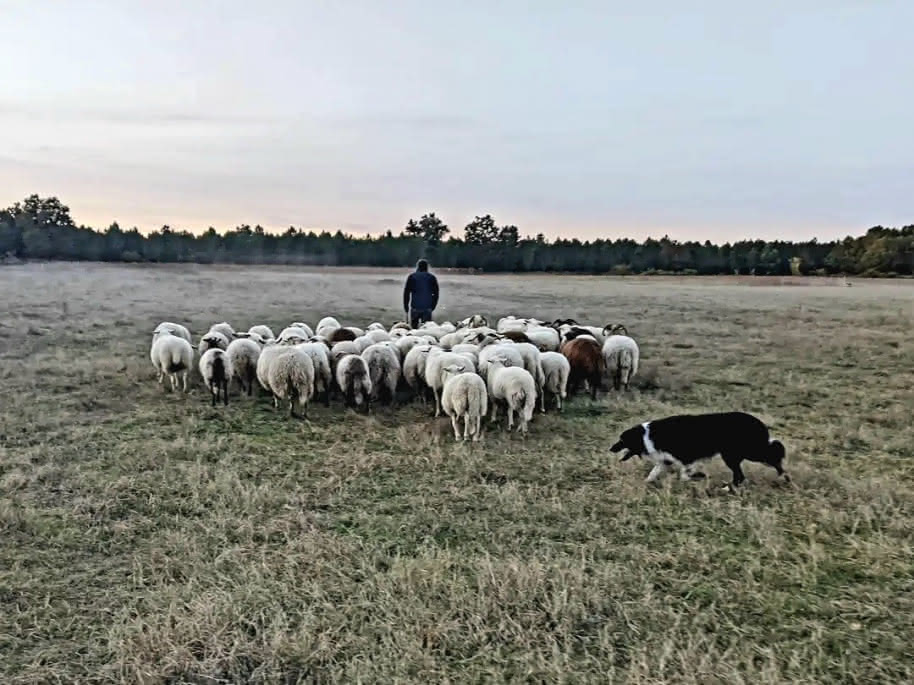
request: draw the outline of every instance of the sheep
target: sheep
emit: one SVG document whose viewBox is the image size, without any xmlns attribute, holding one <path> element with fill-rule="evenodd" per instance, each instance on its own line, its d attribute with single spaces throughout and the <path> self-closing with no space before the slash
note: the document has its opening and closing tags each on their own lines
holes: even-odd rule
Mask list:
<svg viewBox="0 0 914 685">
<path fill-rule="evenodd" d="M 381 323 L 377 322 L 373 322 L 366 327 L 366 333 L 376 330 L 385 332 L 388 330 Z"/>
<path fill-rule="evenodd" d="M 596 399 L 598 389 L 604 376 L 606 364 L 599 344 L 588 335 L 580 337 L 575 338 L 563 344 L 561 352 L 568 360 L 570 365 L 569 380 L 569 389 L 572 395 L 576 392 L 582 382 L 587 381 L 589 385 L 592 399 Z"/>
<path fill-rule="evenodd" d="M 173 334 L 168 329 L 162 329 L 154 339 L 150 351 L 150 358 L 158 373 L 158 382 L 162 384 L 167 373 L 171 382 L 172 392 L 177 391 L 179 379 L 183 382 L 183 392 L 188 392 L 188 373 L 193 362 L 194 352 L 190 343 L 181 336 Z"/>
<path fill-rule="evenodd" d="M 365 333 L 364 337 L 368 338 L 375 343 L 389 341 L 391 340 L 391 336 L 385 330 L 381 329 L 375 329 L 373 330 L 369 330 Z"/>
<path fill-rule="evenodd" d="M 269 326 L 263 325 L 256 325 L 249 328 L 247 337 L 254 337 L 255 335 L 260 337 L 264 340 L 269 340 L 275 338 L 273 331 Z"/>
<path fill-rule="evenodd" d="M 308 331 L 301 327 L 297 326 L 290 326 L 283 329 L 277 339 L 278 342 L 290 344 L 291 345 L 300 344 L 308 341 L 313 336 Z"/>
<path fill-rule="evenodd" d="M 456 442 L 460 440 L 459 419 L 463 418 L 464 423 L 463 440 L 479 441 L 482 433 L 482 418 L 487 414 L 488 400 L 486 384 L 476 373 L 462 371 L 459 365 L 449 365 L 442 368 L 442 375 L 445 380 L 442 393 L 442 406 L 444 411 L 451 419 Z"/>
<path fill-rule="evenodd" d="M 491 344 L 492 340 L 481 348 L 478 359 L 479 374 L 487 381 L 488 366 L 488 362 L 491 357 L 496 355 L 500 355 L 506 358 L 508 366 L 524 367 L 523 357 L 514 347 L 514 343 L 500 344 Z"/>
<path fill-rule="evenodd" d="M 545 377 L 544 370 L 541 363 L 541 354 L 537 347 L 530 343 L 514 343 L 513 348 L 521 355 L 523 362 L 523 366 L 531 375 L 534 379 L 541 405 L 541 411 L 545 414 L 545 396 L 544 391 Z"/>
<path fill-rule="evenodd" d="M 197 348 L 201 355 L 211 348 L 217 348 L 224 351 L 227 350 L 229 343 L 229 338 L 219 331 L 211 330 L 202 336 Z"/>
<path fill-rule="evenodd" d="M 269 368 L 273 360 L 283 353 L 291 349 L 287 346 L 278 344 L 268 344 L 262 349 L 257 361 L 256 368 L 256 376 L 258 381 L 262 388 L 268 392 L 272 392 L 269 382 Z"/>
<path fill-rule="evenodd" d="M 478 369 L 479 361 L 479 348 L 471 344 L 459 344 L 452 347 L 449 351 L 466 356 L 472 360 L 476 368 Z"/>
<path fill-rule="evenodd" d="M 431 344 L 419 344 L 414 346 L 409 350 L 404 359 L 402 371 L 403 378 L 409 387 L 425 402 L 427 385 L 425 381 L 425 369 L 429 353 L 432 348 Z"/>
<path fill-rule="evenodd" d="M 335 345 L 330 349 L 329 353 L 332 369 L 334 370 L 341 359 L 348 355 L 360 355 L 362 351 L 353 341 L 345 341 Z"/>
<path fill-rule="evenodd" d="M 404 335 L 399 338 L 392 336 L 392 339 L 398 350 L 402 359 L 405 359 L 410 350 L 419 345 L 425 344 L 425 340 L 416 336 Z"/>
<path fill-rule="evenodd" d="M 278 408 L 280 400 L 289 400 L 289 413 L 292 418 L 296 416 L 295 410 L 298 405 L 302 418 L 306 418 L 307 405 L 313 394 L 315 370 L 310 356 L 305 352 L 296 348 L 285 347 L 283 352 L 274 357 L 269 364 L 267 376 L 270 389 L 274 397 L 274 406 Z"/>
<path fill-rule="evenodd" d="M 240 385 L 243 392 L 247 392 L 248 396 L 252 395 L 258 360 L 261 354 L 261 347 L 255 339 L 242 337 L 234 340 L 229 344 L 226 351 L 233 374 Z M 251 335 L 260 336 L 256 332 Z"/>
<path fill-rule="evenodd" d="M 341 359 L 336 368 L 335 379 L 342 392 L 346 406 L 363 409 L 366 414 L 369 409 L 369 401 L 372 391 L 372 384 L 368 367 L 365 361 L 361 356 L 350 354 Z"/>
<path fill-rule="evenodd" d="M 475 314 L 461 321 L 457 325 L 457 329 L 474 328 L 488 326 L 488 322 L 485 316 L 479 314 Z"/>
<path fill-rule="evenodd" d="M 499 402 L 505 403 L 507 410 L 509 431 L 513 428 L 514 418 L 514 412 L 518 412 L 519 432 L 527 433 L 527 425 L 532 419 L 536 404 L 536 391 L 535 382 L 531 374 L 521 367 L 509 366 L 506 357 L 495 355 L 488 360 L 487 384 L 492 406 L 490 422 L 494 422 L 497 417 L 497 408 Z"/>
<path fill-rule="evenodd" d="M 529 343 L 530 341 L 525 332 L 518 330 L 507 330 L 501 333 L 502 337 L 512 341 L 520 343 L 520 342 Z"/>
<path fill-rule="evenodd" d="M 359 337 L 352 341 L 359 349 L 360 353 L 366 349 L 373 344 L 375 344 L 373 340 L 367 335 Z"/>
<path fill-rule="evenodd" d="M 547 392 L 555 398 L 558 409 L 562 411 L 563 400 L 565 399 L 568 380 L 570 372 L 570 365 L 568 359 L 560 353 L 550 351 L 541 353 L 540 360 L 544 375 L 543 397 Z M 542 405 L 545 406 L 545 400 Z"/>
<path fill-rule="evenodd" d="M 559 332 L 553 328 L 541 326 L 535 326 L 528 329 L 524 332 L 529 342 L 533 344 L 542 352 L 550 351 L 557 352 L 561 341 Z"/>
<path fill-rule="evenodd" d="M 603 329 L 603 333 L 604 337 L 608 338 L 609 336 L 619 334 L 627 336 L 628 334 L 627 328 L 621 324 L 616 323 L 612 324 L 607 324 Z"/>
<path fill-rule="evenodd" d="M 205 384 L 210 390 L 212 397 L 212 406 L 215 407 L 221 393 L 226 407 L 228 403 L 228 387 L 233 374 L 233 369 L 231 360 L 227 353 L 221 349 L 214 347 L 206 351 L 199 360 L 199 370 Z"/>
<path fill-rule="evenodd" d="M 328 341 L 331 345 L 345 341 L 355 341 L 361 334 L 360 329 L 348 328 L 338 328 L 331 331 L 326 335 Z"/>
<path fill-rule="evenodd" d="M 225 336 L 228 341 L 232 340 L 235 336 L 235 332 L 232 326 L 225 322 L 224 322 L 211 325 L 209 331 L 216 331 L 220 333 Z M 226 348 L 220 348 L 224 350 Z"/>
<path fill-rule="evenodd" d="M 436 352 L 434 347 L 428 354 L 425 367 L 425 382 L 432 389 L 435 402 L 435 417 L 440 416 L 441 407 L 440 400 L 440 393 L 443 388 L 445 378 L 442 373 L 442 369 L 447 366 L 456 366 L 467 372 L 476 372 L 476 365 L 472 360 L 463 355 L 440 350 Z"/>
<path fill-rule="evenodd" d="M 613 387 L 617 391 L 623 387 L 627 391 L 631 380 L 638 370 L 640 352 L 637 343 L 630 337 L 623 335 L 611 335 L 603 345 L 602 353 L 608 378 L 612 381 Z"/>
<path fill-rule="evenodd" d="M 180 324 L 169 322 L 162 322 L 155 327 L 153 334 L 153 340 L 164 332 L 168 332 L 172 335 L 185 339 L 187 342 L 192 344 L 192 338 L 188 329 L 184 326 Z"/>
<path fill-rule="evenodd" d="M 329 353 L 325 345 L 317 342 L 307 342 L 295 346 L 295 348 L 305 352 L 311 359 L 314 366 L 314 394 L 321 393 L 326 407 L 330 405 L 330 393 L 333 375 L 331 369 Z"/>
<path fill-rule="evenodd" d="M 312 328 L 307 324 L 303 322 L 293 322 L 288 326 L 291 327 L 299 328 L 306 332 L 309 338 L 313 336 L 314 332 Z"/>
<path fill-rule="evenodd" d="M 375 402 L 382 392 L 386 393 L 390 403 L 395 405 L 396 399 L 396 390 L 401 372 L 399 357 L 393 346 L 383 343 L 379 343 L 369 347 L 362 352 L 362 357 L 368 366 L 372 389 L 370 399 Z"/>
<path fill-rule="evenodd" d="M 325 317 L 320 320 L 315 328 L 316 334 L 325 337 L 333 330 L 341 328 L 341 324 L 333 317 Z"/>
</svg>

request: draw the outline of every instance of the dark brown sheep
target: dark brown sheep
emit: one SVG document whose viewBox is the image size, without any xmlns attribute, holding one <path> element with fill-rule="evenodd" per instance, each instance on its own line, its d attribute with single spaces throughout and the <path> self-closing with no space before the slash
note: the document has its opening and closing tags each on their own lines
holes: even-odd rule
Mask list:
<svg viewBox="0 0 914 685">
<path fill-rule="evenodd" d="M 599 343 L 588 337 L 580 337 L 568 341 L 563 344 L 560 351 L 568 359 L 570 366 L 570 371 L 568 383 L 568 392 L 570 396 L 576 392 L 584 381 L 588 381 L 592 399 L 596 399 L 597 393 L 605 373 L 605 363 Z"/>
<path fill-rule="evenodd" d="M 328 341 L 332 345 L 339 342 L 346 341 L 354 341 L 357 337 L 354 331 L 347 328 L 337 328 L 328 337 Z"/>
</svg>

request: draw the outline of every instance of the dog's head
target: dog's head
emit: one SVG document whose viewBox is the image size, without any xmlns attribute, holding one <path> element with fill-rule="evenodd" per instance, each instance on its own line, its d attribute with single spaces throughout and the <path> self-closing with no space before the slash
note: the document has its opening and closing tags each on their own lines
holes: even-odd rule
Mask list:
<svg viewBox="0 0 914 685">
<path fill-rule="evenodd" d="M 778 440 L 771 440 L 769 443 L 767 452 L 764 462 L 777 470 L 778 474 L 784 473 L 783 462 L 786 457 L 786 451 L 784 445 Z"/>
<path fill-rule="evenodd" d="M 646 451 L 643 438 L 645 434 L 645 430 L 643 425 L 639 425 L 628 429 L 621 433 L 619 440 L 610 447 L 610 451 L 616 453 L 625 450 L 625 454 L 621 457 L 620 461 L 625 461 L 635 456 L 642 456 Z"/>
</svg>

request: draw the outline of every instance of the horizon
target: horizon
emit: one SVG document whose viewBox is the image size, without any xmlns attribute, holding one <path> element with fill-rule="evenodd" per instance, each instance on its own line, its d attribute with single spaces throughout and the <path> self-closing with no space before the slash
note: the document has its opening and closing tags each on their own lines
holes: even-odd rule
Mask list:
<svg viewBox="0 0 914 685">
<path fill-rule="evenodd" d="M 433 210 L 458 238 L 475 215 L 491 214 L 499 224 L 515 224 L 522 235 L 585 240 L 659 237 L 719 244 L 744 240 L 830 241 L 863 234 L 869 227 L 914 224 L 909 190 L 914 182 L 914 135 L 909 124 L 914 64 L 905 54 L 914 5 L 903 3 L 808 2 L 801 9 L 783 1 L 746 9 L 716 0 L 700 15 L 669 1 L 638 8 L 589 2 L 573 7 L 512 2 L 443 8 L 405 0 L 381 7 L 367 2 L 306 6 L 281 2 L 264 9 L 226 1 L 215 13 L 209 3 L 187 2 L 161 9 L 106 3 L 90 7 L 5 5 L 9 25 L 42 26 L 42 49 L 36 52 L 29 31 L 16 31 L 0 44 L 0 71 L 9 87 L 0 101 L 0 180 L 11 203 L 33 194 L 59 197 L 77 223 L 103 230 L 114 222 L 147 234 L 167 225 L 194 233 L 260 224 L 272 234 L 295 228 L 377 236 Z"/>
</svg>

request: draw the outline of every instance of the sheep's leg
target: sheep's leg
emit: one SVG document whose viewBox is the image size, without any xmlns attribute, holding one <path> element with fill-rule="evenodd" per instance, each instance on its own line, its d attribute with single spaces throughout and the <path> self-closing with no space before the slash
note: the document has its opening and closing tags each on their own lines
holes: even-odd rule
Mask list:
<svg viewBox="0 0 914 685">
<path fill-rule="evenodd" d="M 540 389 L 540 395 L 541 413 L 546 414 L 546 394 L 544 389 Z"/>
<path fill-rule="evenodd" d="M 494 423 L 497 418 L 497 402 L 493 397 L 492 402 L 492 406 L 490 416 L 490 423 Z"/>
<path fill-rule="evenodd" d="M 228 380 L 223 381 L 223 397 L 224 405 L 227 406 L 228 402 Z"/>
<path fill-rule="evenodd" d="M 455 437 L 455 441 L 460 441 L 459 421 L 458 417 L 456 413 L 451 415 L 452 428 L 453 427 Z"/>
<path fill-rule="evenodd" d="M 507 409 L 508 424 L 507 426 L 509 432 L 513 427 L 513 419 L 514 411 L 510 404 L 508 404 Z"/>
<path fill-rule="evenodd" d="M 662 463 L 657 463 L 652 469 L 646 479 L 646 483 L 652 483 L 656 481 L 665 473 L 667 469 L 666 465 Z"/>
<path fill-rule="evenodd" d="M 563 394 L 560 393 L 556 394 L 556 399 L 558 410 L 561 411 L 563 410 L 563 404 L 562 395 Z"/>
<path fill-rule="evenodd" d="M 519 418 L 518 432 L 523 434 L 527 434 L 527 422 L 522 411 L 518 412 Z"/>
<path fill-rule="evenodd" d="M 211 404 L 212 407 L 215 407 L 218 395 L 219 395 L 219 384 L 214 380 L 210 382 Z"/>
<path fill-rule="evenodd" d="M 189 374 L 186 370 L 182 375 L 183 381 L 183 392 L 186 393 L 188 392 L 188 380 Z"/>
<path fill-rule="evenodd" d="M 470 430 L 471 416 L 468 414 L 464 414 L 463 419 L 464 424 L 463 439 L 465 441 L 469 440 L 470 434 Z"/>
<path fill-rule="evenodd" d="M 599 377 L 589 379 L 591 395 L 591 398 L 594 402 L 597 398 L 597 394 L 599 383 Z"/>
<path fill-rule="evenodd" d="M 440 406 L 438 393 L 436 388 L 432 388 L 434 394 L 435 406 L 435 417 L 440 417 Z"/>
<path fill-rule="evenodd" d="M 478 441 L 481 439 L 482 427 L 482 416 L 481 414 L 474 417 L 474 428 L 472 438 L 473 441 Z"/>
</svg>

